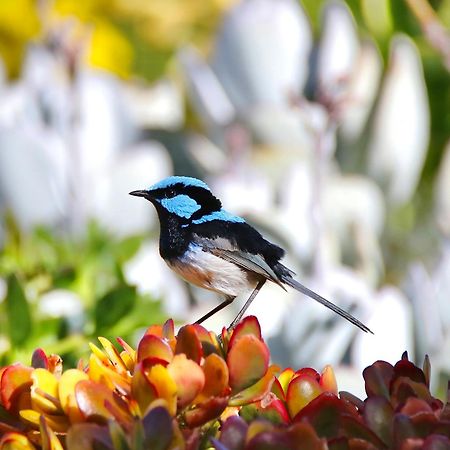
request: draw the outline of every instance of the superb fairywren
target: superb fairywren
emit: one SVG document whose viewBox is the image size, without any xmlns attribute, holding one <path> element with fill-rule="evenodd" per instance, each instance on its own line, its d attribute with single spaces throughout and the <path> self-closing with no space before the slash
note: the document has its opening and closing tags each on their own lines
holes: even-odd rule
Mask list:
<svg viewBox="0 0 450 450">
<path fill-rule="evenodd" d="M 215 197 L 207 185 L 202 181 L 194 178 L 179 176 L 173 176 L 160 181 L 146 190 L 137 190 L 129 193 L 149 200 L 155 206 L 160 222 L 160 255 L 173 270 L 190 283 L 226 295 L 224 301 L 196 322 L 202 322 L 231 303 L 240 293 L 253 292 L 229 327 L 233 328 L 237 324 L 263 285 L 268 280 L 281 286 L 288 285 L 312 298 L 348 320 L 365 332 L 372 331 L 350 314 L 301 284 L 293 278 L 294 273 L 280 262 L 285 252 L 282 248 L 268 241 L 242 218 L 231 214 L 222 208 L 220 200 Z"/>
</svg>

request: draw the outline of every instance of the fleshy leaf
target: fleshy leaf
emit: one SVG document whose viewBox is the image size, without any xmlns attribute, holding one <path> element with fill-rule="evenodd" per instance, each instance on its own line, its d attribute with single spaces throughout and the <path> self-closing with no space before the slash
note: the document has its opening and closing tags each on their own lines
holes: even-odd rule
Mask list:
<svg viewBox="0 0 450 450">
<path fill-rule="evenodd" d="M 54 432 L 49 426 L 44 415 L 40 415 L 40 426 L 41 442 L 42 450 L 64 450 L 62 445 L 56 436 Z"/>
<path fill-rule="evenodd" d="M 75 396 L 79 409 L 85 418 L 90 421 L 94 421 L 102 424 L 106 423 L 108 419 L 116 419 L 122 424 L 127 424 L 129 419 L 127 413 L 123 408 L 123 405 L 119 405 L 116 400 L 114 392 L 102 384 L 89 380 L 80 380 L 75 387 Z"/>
<path fill-rule="evenodd" d="M 211 420 L 220 416 L 227 406 L 228 401 L 228 397 L 211 397 L 211 398 L 199 404 L 193 409 L 189 410 L 185 412 L 184 417 L 186 424 L 191 428 L 200 426 Z"/>
<path fill-rule="evenodd" d="M 233 329 L 231 337 L 228 346 L 229 349 L 231 349 L 235 342 L 243 336 L 247 335 L 251 335 L 255 336 L 258 340 L 262 340 L 261 330 L 259 322 L 255 316 L 247 316 Z"/>
<path fill-rule="evenodd" d="M 277 378 L 279 382 L 284 393 L 284 397 L 286 395 L 289 384 L 295 373 L 292 368 L 286 368 L 281 372 Z"/>
<path fill-rule="evenodd" d="M 394 369 L 392 365 L 384 361 L 376 361 L 375 363 L 368 367 L 364 369 L 363 374 L 365 382 L 365 389 L 368 397 L 379 395 L 389 399 L 389 388 L 390 382 L 394 374 Z"/>
<path fill-rule="evenodd" d="M 70 424 L 66 416 L 62 415 L 50 415 L 46 414 L 45 416 L 49 426 L 53 431 L 58 432 L 66 432 Z M 40 418 L 43 414 L 39 412 L 31 409 L 24 409 L 19 412 L 21 419 L 26 422 L 30 426 L 35 429 L 39 429 L 40 425 Z"/>
<path fill-rule="evenodd" d="M 229 406 L 241 406 L 253 402 L 260 400 L 270 391 L 273 383 L 275 379 L 275 374 L 279 371 L 279 367 L 275 365 L 271 365 L 268 369 L 265 375 L 258 382 L 236 394 L 231 398 L 229 402 Z"/>
<path fill-rule="evenodd" d="M 164 339 L 151 334 L 144 336 L 139 343 L 137 351 L 137 361 L 140 362 L 144 359 L 149 358 L 158 358 L 168 362 L 172 360 L 173 356 L 173 352 L 170 346 Z"/>
<path fill-rule="evenodd" d="M 190 359 L 187 359 L 185 354 L 178 354 L 174 356 L 172 362 L 166 367 L 171 377 L 175 381 L 177 388 L 177 404 L 179 408 L 183 408 L 192 402 L 202 390 L 205 384 L 205 376 L 201 367 Z"/>
<path fill-rule="evenodd" d="M 394 412 L 390 403 L 386 398 L 379 396 L 368 398 L 365 402 L 363 414 L 365 423 L 382 439 L 385 444 L 391 447 L 392 439 L 392 423 Z"/>
<path fill-rule="evenodd" d="M 88 375 L 84 372 L 77 369 L 69 369 L 63 373 L 59 381 L 58 390 L 59 397 L 63 411 L 70 419 L 71 423 L 81 422 L 83 418 L 75 398 L 75 387 L 79 381 L 85 380 L 89 379 Z"/>
<path fill-rule="evenodd" d="M 327 391 L 337 395 L 338 391 L 337 383 L 333 368 L 329 365 L 327 365 L 323 370 L 320 379 L 319 383 L 323 391 Z"/>
<path fill-rule="evenodd" d="M 216 354 L 211 354 L 205 358 L 202 368 L 205 376 L 205 384 L 198 400 L 201 401 L 213 396 L 223 396 L 228 387 L 229 378 L 228 367 L 223 359 Z"/>
<path fill-rule="evenodd" d="M 239 416 L 231 416 L 224 422 L 221 428 L 220 441 L 226 448 L 232 450 L 244 448 L 248 427 L 247 423 Z"/>
<path fill-rule="evenodd" d="M 54 375 L 45 369 L 38 368 L 32 371 L 31 378 L 33 382 L 31 389 L 31 403 L 34 410 L 44 413 L 51 414 L 55 414 L 61 412 L 61 405 L 59 401 L 58 390 L 58 381 Z"/>
<path fill-rule="evenodd" d="M 136 365 L 134 374 L 131 383 L 131 392 L 132 396 L 137 402 L 139 406 L 141 413 L 144 413 L 151 402 L 157 398 L 157 393 L 156 389 L 150 382 L 145 374 L 145 372 L 142 363 Z"/>
<path fill-rule="evenodd" d="M 293 379 L 289 384 L 286 397 L 287 406 L 291 417 L 295 417 L 297 413 L 315 398 L 319 396 L 323 391 L 318 382 L 313 378 L 308 375 L 300 375 Z"/>
<path fill-rule="evenodd" d="M 108 365 L 106 365 L 98 358 L 96 354 L 92 353 L 89 360 L 89 378 L 93 381 L 105 384 L 112 390 L 117 389 L 122 393 L 127 394 L 129 393 L 130 387 L 129 378 L 127 374 L 120 374 L 115 371 L 110 365 L 108 360 Z"/>
<path fill-rule="evenodd" d="M 167 368 L 161 365 L 155 365 L 150 368 L 146 374 L 148 380 L 151 384 L 155 388 L 157 393 L 157 397 L 164 399 L 167 403 L 169 412 L 173 417 L 176 413 L 177 401 L 177 386 L 175 382 L 172 378 Z"/>
<path fill-rule="evenodd" d="M 234 393 L 238 392 L 252 385 L 264 376 L 267 371 L 269 360 L 269 351 L 266 344 L 253 335 L 245 335 L 238 339 L 228 353 L 227 358 L 227 363 L 229 370 L 230 386 Z"/>
<path fill-rule="evenodd" d="M 104 449 L 108 449 L 112 448 L 111 438 L 107 427 L 92 423 L 80 423 L 72 426 L 68 431 L 66 439 L 67 448 L 71 450 L 93 450 L 99 448 Z"/>
<path fill-rule="evenodd" d="M 142 420 L 144 431 L 144 448 L 155 450 L 166 450 L 171 442 L 173 438 L 172 419 L 167 409 L 161 406 L 158 406 L 150 410 Z"/>
<path fill-rule="evenodd" d="M 186 357 L 194 361 L 199 364 L 202 356 L 203 356 L 202 346 L 199 338 L 197 334 L 195 326 L 191 325 L 186 325 L 179 330 L 177 337 L 177 341 L 175 351 L 176 354 L 184 353 Z"/>
<path fill-rule="evenodd" d="M 98 339 L 102 345 L 105 351 L 109 358 L 110 362 L 113 366 L 116 371 L 120 373 L 126 372 L 128 370 L 126 366 L 121 358 L 119 353 L 117 350 L 109 340 L 103 337 L 98 337 Z"/>
<path fill-rule="evenodd" d="M 0 442 L 0 449 L 5 450 L 35 450 L 35 446 L 28 440 L 26 436 L 20 433 L 16 432 L 9 432 L 1 437 Z"/>
<path fill-rule="evenodd" d="M 37 368 L 49 369 L 49 364 L 47 356 L 45 352 L 42 348 L 39 348 L 34 351 L 32 355 L 31 362 L 32 367 L 36 369 Z"/>
<path fill-rule="evenodd" d="M 335 395 L 329 392 L 324 392 L 299 411 L 299 412 L 293 419 L 294 422 L 302 422 L 304 421 L 310 423 L 316 431 L 319 437 L 331 438 L 337 435 L 340 424 L 340 416 L 343 415 L 356 416 L 356 411 L 353 406 L 340 399 Z"/>
<path fill-rule="evenodd" d="M 23 364 L 14 364 L 4 369 L 1 375 L 0 386 L 1 404 L 9 411 L 17 411 L 20 409 L 30 407 L 30 396 L 29 389 L 32 383 L 31 374 L 34 369 L 21 365 Z"/>
<path fill-rule="evenodd" d="M 252 403 L 243 407 L 240 412 L 240 415 L 248 422 L 257 418 L 264 418 L 274 424 L 288 424 L 290 420 L 289 414 L 285 406 L 283 401 L 276 397 L 276 395 L 270 392 L 259 402 Z"/>
</svg>

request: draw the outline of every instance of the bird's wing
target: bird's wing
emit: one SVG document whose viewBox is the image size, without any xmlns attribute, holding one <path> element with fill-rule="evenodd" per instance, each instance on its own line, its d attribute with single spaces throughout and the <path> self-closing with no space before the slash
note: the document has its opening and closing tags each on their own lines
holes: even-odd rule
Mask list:
<svg viewBox="0 0 450 450">
<path fill-rule="evenodd" d="M 211 253 L 225 260 L 233 263 L 246 270 L 256 273 L 273 282 L 279 285 L 284 289 L 285 289 L 281 281 L 262 256 L 242 251 L 217 248 L 208 248 Z"/>
</svg>

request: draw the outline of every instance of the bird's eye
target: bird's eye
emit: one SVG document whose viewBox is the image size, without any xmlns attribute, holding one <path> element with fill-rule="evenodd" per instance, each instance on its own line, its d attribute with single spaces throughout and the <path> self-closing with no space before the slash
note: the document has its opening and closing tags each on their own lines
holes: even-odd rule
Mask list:
<svg viewBox="0 0 450 450">
<path fill-rule="evenodd" d="M 176 194 L 175 190 L 173 189 L 168 189 L 167 193 L 166 194 L 167 197 L 170 198 L 175 196 Z"/>
</svg>

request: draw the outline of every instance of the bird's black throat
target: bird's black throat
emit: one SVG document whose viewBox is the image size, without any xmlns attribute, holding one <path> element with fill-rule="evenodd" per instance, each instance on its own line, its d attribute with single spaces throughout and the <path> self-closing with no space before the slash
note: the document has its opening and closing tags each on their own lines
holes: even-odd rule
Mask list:
<svg viewBox="0 0 450 450">
<path fill-rule="evenodd" d="M 174 259 L 183 255 L 187 249 L 189 242 L 188 236 L 189 232 L 186 228 L 182 226 L 184 223 L 183 219 L 175 215 L 166 213 L 157 208 L 160 222 L 160 237 L 159 248 L 160 254 L 163 259 Z"/>
</svg>

